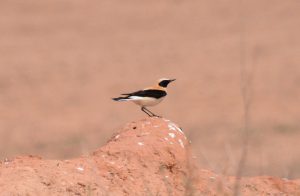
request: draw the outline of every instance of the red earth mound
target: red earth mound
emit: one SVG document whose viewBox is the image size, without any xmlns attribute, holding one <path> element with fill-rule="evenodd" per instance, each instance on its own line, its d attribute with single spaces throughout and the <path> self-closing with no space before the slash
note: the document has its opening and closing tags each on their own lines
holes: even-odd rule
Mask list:
<svg viewBox="0 0 300 196">
<path fill-rule="evenodd" d="M 34 156 L 16 157 L 15 159 L 2 161 L 0 167 L 0 185 L 1 195 L 214 195 L 218 194 L 223 195 L 233 195 L 236 182 L 236 177 L 221 176 L 206 170 L 201 170 L 197 168 L 196 162 L 191 153 L 189 148 L 190 144 L 183 131 L 175 124 L 168 120 L 160 118 L 148 118 L 138 121 L 129 123 L 110 139 L 105 145 L 89 155 L 70 160 L 44 160 L 39 157 Z M 240 192 L 244 195 L 300 195 L 300 182 L 272 177 L 252 177 L 250 178 L 242 178 L 240 182 Z"/>
</svg>

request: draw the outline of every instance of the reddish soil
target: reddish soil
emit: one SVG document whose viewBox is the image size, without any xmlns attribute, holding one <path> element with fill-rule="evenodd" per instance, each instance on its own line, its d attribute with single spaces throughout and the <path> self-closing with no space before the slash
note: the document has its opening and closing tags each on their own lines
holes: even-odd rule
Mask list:
<svg viewBox="0 0 300 196">
<path fill-rule="evenodd" d="M 125 126 L 108 141 L 105 145 L 89 155 L 69 160 L 44 160 L 39 157 L 33 156 L 23 156 L 1 162 L 0 169 L 0 185 L 1 195 L 217 195 L 232 195 L 235 189 L 236 179 L 233 177 L 224 176 L 205 170 L 199 170 L 195 158 L 192 154 L 189 141 L 182 130 L 175 124 L 168 120 L 159 118 L 149 118 L 130 123 Z M 243 196 L 252 195 L 295 195 L 300 194 L 300 183 L 295 181 L 273 177 L 253 177 L 251 178 L 242 178 L 240 182 L 240 190 Z"/>
</svg>

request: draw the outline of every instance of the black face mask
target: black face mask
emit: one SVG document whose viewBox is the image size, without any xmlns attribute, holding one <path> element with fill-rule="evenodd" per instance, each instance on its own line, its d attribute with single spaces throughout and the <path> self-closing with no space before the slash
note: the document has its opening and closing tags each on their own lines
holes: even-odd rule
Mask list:
<svg viewBox="0 0 300 196">
<path fill-rule="evenodd" d="M 167 80 L 164 80 L 160 82 L 159 85 L 159 86 L 163 87 L 167 87 L 168 85 L 171 81 Z"/>
</svg>

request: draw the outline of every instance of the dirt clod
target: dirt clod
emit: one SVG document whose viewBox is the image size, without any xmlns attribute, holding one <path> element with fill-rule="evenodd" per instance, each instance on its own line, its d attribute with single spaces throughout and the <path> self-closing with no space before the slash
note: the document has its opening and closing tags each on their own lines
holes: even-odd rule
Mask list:
<svg viewBox="0 0 300 196">
<path fill-rule="evenodd" d="M 44 160 L 36 156 L 28 156 L 18 157 L 12 160 L 7 164 L 0 164 L 0 189 L 2 195 L 122 195 L 214 195 L 218 194 L 223 195 L 233 195 L 236 178 L 227 176 L 218 175 L 210 171 L 199 169 L 190 149 L 190 145 L 184 134 L 180 131 L 174 123 L 158 118 L 147 118 L 127 125 L 117 133 L 117 140 L 116 135 L 104 146 L 89 155 L 66 161 L 48 160 Z M 242 178 L 240 182 L 241 188 L 240 192 L 244 195 L 281 195 L 295 195 L 300 194 L 300 185 L 299 181 L 294 181 L 272 177 L 253 177 L 251 178 Z M 142 138 L 137 136 L 142 134 Z"/>
</svg>

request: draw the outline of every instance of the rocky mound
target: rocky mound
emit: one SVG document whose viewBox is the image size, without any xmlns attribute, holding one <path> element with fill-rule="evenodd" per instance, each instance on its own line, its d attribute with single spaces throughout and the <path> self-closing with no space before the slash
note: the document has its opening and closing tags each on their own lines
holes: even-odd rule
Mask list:
<svg viewBox="0 0 300 196">
<path fill-rule="evenodd" d="M 36 156 L 17 157 L 13 160 L 6 160 L 1 162 L 0 169 L 0 185 L 1 195 L 198 195 L 233 194 L 236 179 L 232 177 L 221 176 L 209 171 L 198 169 L 189 149 L 189 143 L 183 131 L 175 124 L 165 119 L 157 118 L 148 118 L 135 122 L 129 123 L 107 142 L 107 144 L 94 152 L 90 155 L 71 160 L 44 160 Z M 299 182 L 270 177 L 258 177 L 254 178 L 245 178 L 241 179 L 241 192 L 245 195 L 295 195 L 300 194 L 300 189 Z"/>
</svg>

